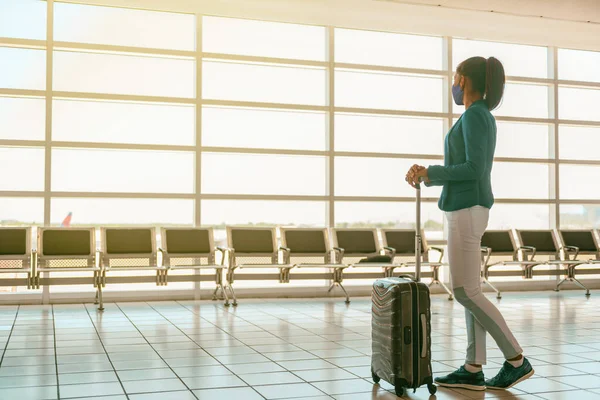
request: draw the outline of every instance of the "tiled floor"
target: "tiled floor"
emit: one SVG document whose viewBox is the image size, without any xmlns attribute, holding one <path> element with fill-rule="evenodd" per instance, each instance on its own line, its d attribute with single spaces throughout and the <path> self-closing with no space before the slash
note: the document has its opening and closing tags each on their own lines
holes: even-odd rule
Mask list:
<svg viewBox="0 0 600 400">
<path fill-rule="evenodd" d="M 219 302 L 171 302 L 107 304 L 105 313 L 98 313 L 93 305 L 17 306 L 0 306 L 0 349 L 3 353 L 0 369 L 0 399 L 34 400 L 43 399 L 161 400 L 284 399 L 293 398 L 354 400 L 397 398 L 389 384 L 373 385 L 370 376 L 370 302 L 368 298 L 355 299 L 348 308 L 340 299 L 290 300 L 242 300 L 237 308 L 226 308 Z M 594 293 L 588 301 L 580 291 L 559 293 L 507 293 L 499 305 L 536 369 L 535 377 L 506 392 L 472 392 L 440 389 L 435 399 L 517 398 L 522 399 L 600 399 L 600 298 Z M 447 301 L 445 296 L 433 296 L 433 367 L 435 375 L 450 371 L 461 363 L 466 340 L 462 309 L 458 303 Z M 486 374 L 492 376 L 499 368 L 503 358 L 490 338 Z M 408 395 L 416 400 L 430 398 L 425 387 Z"/>
</svg>

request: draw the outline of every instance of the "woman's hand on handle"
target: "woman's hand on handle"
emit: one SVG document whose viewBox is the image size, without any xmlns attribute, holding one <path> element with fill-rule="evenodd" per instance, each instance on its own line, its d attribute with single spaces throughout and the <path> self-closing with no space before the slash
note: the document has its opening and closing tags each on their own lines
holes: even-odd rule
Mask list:
<svg viewBox="0 0 600 400">
<path fill-rule="evenodd" d="M 426 167 L 420 165 L 414 164 L 409 170 L 406 175 L 405 179 L 412 187 L 416 189 L 418 184 L 422 181 L 429 183 L 429 181 Z"/>
</svg>

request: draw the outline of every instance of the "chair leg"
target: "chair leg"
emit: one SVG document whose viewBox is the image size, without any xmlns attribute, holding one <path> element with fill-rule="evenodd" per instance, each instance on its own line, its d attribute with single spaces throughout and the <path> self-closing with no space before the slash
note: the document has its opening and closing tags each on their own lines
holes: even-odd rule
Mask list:
<svg viewBox="0 0 600 400">
<path fill-rule="evenodd" d="M 213 292 L 212 301 L 216 301 L 218 298 L 217 296 L 219 289 L 223 290 L 223 289 L 222 285 L 218 284 L 217 285 L 217 286 Z"/>
<path fill-rule="evenodd" d="M 349 296 L 346 290 L 342 284 L 341 283 L 337 283 L 340 288 L 341 288 L 344 293 L 346 297 L 345 303 L 348 304 L 350 304 L 350 301 Z"/>
<path fill-rule="evenodd" d="M 490 288 L 496 292 L 496 297 L 497 299 L 501 299 L 502 298 L 500 290 L 497 289 L 488 279 L 484 278 L 483 279 L 483 283 L 489 286 Z"/>
<path fill-rule="evenodd" d="M 567 281 L 567 278 L 565 278 L 561 280 L 557 285 L 555 289 L 556 292 L 560 291 L 560 286 Z"/>
<path fill-rule="evenodd" d="M 590 296 L 590 292 L 588 288 L 581 283 L 578 279 L 574 278 L 572 278 L 572 280 L 576 285 L 585 290 L 586 290 L 585 296 Z"/>
<path fill-rule="evenodd" d="M 329 294 L 334 288 L 335 287 L 335 283 L 332 283 L 329 288 L 328 291 Z"/>
<path fill-rule="evenodd" d="M 232 295 L 232 300 L 233 300 L 232 304 L 234 307 L 238 305 L 237 300 L 234 289 L 232 285 L 233 284 L 229 284 L 228 286 L 230 291 L 231 297 Z M 228 304 L 229 300 L 228 298 L 226 304 Z"/>
<path fill-rule="evenodd" d="M 99 287 L 98 287 L 95 294 L 95 299 L 94 303 L 95 305 L 99 304 L 99 289 L 100 291 Z"/>
<path fill-rule="evenodd" d="M 449 294 L 448 300 L 451 301 L 454 299 L 453 293 L 452 292 L 443 282 L 439 281 L 436 282 Z"/>
<path fill-rule="evenodd" d="M 98 286 L 97 294 L 99 303 L 98 310 L 99 311 L 104 311 L 103 301 L 102 288 L 101 286 Z"/>
</svg>

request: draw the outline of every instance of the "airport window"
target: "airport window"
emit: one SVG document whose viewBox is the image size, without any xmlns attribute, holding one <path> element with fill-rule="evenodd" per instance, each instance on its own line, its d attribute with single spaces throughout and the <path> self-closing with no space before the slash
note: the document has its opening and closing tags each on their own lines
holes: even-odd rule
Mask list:
<svg viewBox="0 0 600 400">
<path fill-rule="evenodd" d="M 600 82 L 600 71 L 598 67 L 600 66 L 600 52 L 585 51 L 565 49 L 558 49 L 558 79 L 564 80 L 594 82 Z"/>
<path fill-rule="evenodd" d="M 227 62 L 203 61 L 203 97 L 207 99 L 220 100 L 250 101 L 257 102 L 312 105 L 322 106 L 326 104 L 325 86 L 326 78 L 326 69 L 315 67 L 301 67 L 266 64 Z"/>
<path fill-rule="evenodd" d="M 51 203 L 51 225 L 60 225 L 67 214 L 72 212 L 76 225 L 91 226 L 121 226 L 125 225 L 152 226 L 192 226 L 194 222 L 194 207 L 193 200 L 185 199 L 123 198 L 98 198 L 90 197 L 86 198 L 54 197 Z"/>
<path fill-rule="evenodd" d="M 335 62 L 340 63 L 347 63 L 367 65 L 435 70 L 441 70 L 443 66 L 443 39 L 439 37 L 421 36 L 380 32 L 343 29 L 335 29 L 334 35 L 335 39 Z"/>
<path fill-rule="evenodd" d="M 459 63 L 471 57 L 476 56 L 488 57 L 492 56 L 500 60 L 503 64 L 507 76 L 517 76 L 535 78 L 549 78 L 548 73 L 548 49 L 544 47 L 493 42 L 472 40 L 454 39 L 452 44 L 453 54 L 453 63 L 452 67 L 455 71 Z"/>
<path fill-rule="evenodd" d="M 264 155 L 254 154 L 204 153 L 202 159 L 202 185 L 204 193 L 227 194 L 260 194 L 283 195 L 325 195 L 327 189 L 325 176 L 326 166 L 326 158 L 318 156 Z"/>
<path fill-rule="evenodd" d="M 21 98 L 17 97 L 6 97 L 0 96 L 0 139 L 27 140 L 44 140 L 45 136 L 45 102 L 43 98 L 25 97 Z"/>
<path fill-rule="evenodd" d="M 578 126 L 560 125 L 559 130 L 559 140 L 560 158 L 570 160 L 600 160 L 600 152 L 597 150 L 600 149 L 600 126 Z M 584 146 L 580 145 L 583 143 L 587 144 Z"/>
<path fill-rule="evenodd" d="M 191 146 L 195 145 L 195 109 L 193 105 L 168 104 L 153 103 L 81 100 L 55 99 L 53 103 L 53 128 L 52 132 L 53 140 L 59 141 L 163 145 L 180 145 Z"/>
<path fill-rule="evenodd" d="M 55 149 L 52 153 L 52 190 L 70 192 L 113 192 L 156 193 L 193 193 L 194 185 L 194 154 L 189 152 L 144 151 L 128 150 Z"/>
<path fill-rule="evenodd" d="M 43 198 L 35 197 L 0 197 L 0 226 L 17 226 L 40 225 L 44 223 L 44 202 Z"/>
<path fill-rule="evenodd" d="M 598 111 L 598 104 L 600 104 L 600 90 L 596 89 L 589 89 L 559 86 L 559 117 L 563 120 L 583 120 L 600 122 L 600 114 Z"/>
<path fill-rule="evenodd" d="M 44 191 L 44 149 L 36 147 L 0 147 L 0 191 Z"/>
<path fill-rule="evenodd" d="M 490 212 L 490 217 L 487 230 L 502 230 L 515 229 L 518 225 L 519 229 L 547 229 L 551 228 L 550 217 L 553 213 L 549 204 L 508 204 L 496 203 L 493 208 L 493 212 Z"/>
<path fill-rule="evenodd" d="M 129 9 L 113 7 L 104 7 L 56 2 L 54 6 L 54 40 L 59 41 L 93 44 L 192 51 L 195 50 L 195 19 L 193 15 Z"/>
<path fill-rule="evenodd" d="M 205 106 L 202 110 L 202 146 L 213 147 L 283 149 L 310 150 L 324 151 L 327 147 L 327 114 L 319 111 L 292 111 L 277 109 L 266 109 Z"/>
<path fill-rule="evenodd" d="M 47 18 L 46 13 L 46 2 L 34 0 L 25 1 L 21 0 L 2 0 L 0 3 L 0 37 L 39 40 L 46 40 L 46 22 Z"/>
<path fill-rule="evenodd" d="M 442 139 L 444 132 L 444 121 L 440 119 L 434 119 L 362 114 L 335 113 L 335 150 L 347 152 L 401 153 L 406 154 L 443 155 L 443 144 Z"/>
<path fill-rule="evenodd" d="M 553 166 L 546 164 L 529 163 L 507 162 L 495 162 L 492 171 L 492 177 L 494 196 L 498 199 L 502 198 L 523 199 L 551 199 L 549 186 L 550 178 L 550 170 Z M 515 185 L 515 179 L 519 179 L 524 184 Z"/>
<path fill-rule="evenodd" d="M 325 27 L 259 21 L 205 16 L 202 21 L 203 39 L 203 51 L 209 53 L 218 53 L 234 55 L 304 60 L 325 61 L 327 53 L 326 47 L 327 39 Z"/>
<path fill-rule="evenodd" d="M 0 44 L 0 60 L 3 60 L 0 64 L 0 88 L 13 89 L 46 90 L 46 73 L 45 69 L 46 61 L 46 50 L 30 49 L 11 47 L 2 47 Z"/>
<path fill-rule="evenodd" d="M 565 229 L 594 229 L 600 227 L 600 205 L 596 204 L 566 204 L 560 206 L 561 227 Z"/>
<path fill-rule="evenodd" d="M 162 58 L 145 56 L 66 51 L 54 51 L 54 89 L 60 91 L 114 94 L 193 98 L 195 91 L 195 63 L 193 59 L 181 58 Z"/>
<path fill-rule="evenodd" d="M 554 142 L 553 129 L 552 125 L 544 124 L 517 123 L 502 121 L 497 121 L 497 131 L 495 157 L 523 158 L 531 158 L 548 159 L 553 158 L 553 151 L 551 151 Z"/>
<path fill-rule="evenodd" d="M 561 165 L 560 170 L 560 189 L 561 197 L 565 199 L 580 199 L 591 200 L 600 198 L 600 187 L 597 183 L 600 175 L 600 166 L 596 165 Z"/>
<path fill-rule="evenodd" d="M 441 112 L 443 107 L 443 78 L 435 77 L 410 75 L 373 71 L 336 69 L 335 75 L 335 106 L 340 107 L 415 111 L 430 112 Z"/>
</svg>

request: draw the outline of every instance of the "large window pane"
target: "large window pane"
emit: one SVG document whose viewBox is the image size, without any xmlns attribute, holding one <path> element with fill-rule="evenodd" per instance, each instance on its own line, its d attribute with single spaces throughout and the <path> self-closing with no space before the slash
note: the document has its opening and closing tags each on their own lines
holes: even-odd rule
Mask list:
<svg viewBox="0 0 600 400">
<path fill-rule="evenodd" d="M 559 137 L 560 159 L 586 160 L 600 160 L 600 127 L 570 126 L 564 125 L 560 125 L 559 130 Z"/>
<path fill-rule="evenodd" d="M 471 40 L 453 39 L 452 43 L 453 55 L 453 64 L 452 68 L 456 69 L 461 62 L 471 57 L 477 56 L 488 57 L 492 56 L 500 60 L 503 64 L 507 76 L 519 76 L 541 78 L 548 78 L 548 49 L 545 47 L 478 41 Z"/>
<path fill-rule="evenodd" d="M 495 156 L 500 157 L 527 158 L 542 158 L 547 159 L 553 156 L 550 151 L 550 144 L 553 143 L 553 137 L 550 125 L 539 124 L 513 123 L 499 121 L 497 124 L 497 138 Z"/>
<path fill-rule="evenodd" d="M 40 191 L 44 190 L 44 148 L 39 148 L 0 147 L 0 190 L 13 191 Z"/>
<path fill-rule="evenodd" d="M 253 148 L 325 150 L 327 145 L 327 115 L 323 112 L 271 110 L 227 107 L 215 107 L 205 106 L 202 111 L 202 141 L 204 146 Z"/>
<path fill-rule="evenodd" d="M 308 68 L 267 65 L 261 64 L 203 61 L 203 97 L 207 99 L 265 102 L 295 104 L 326 105 L 326 70 L 319 68 Z"/>
<path fill-rule="evenodd" d="M 587 89 L 568 87 L 559 87 L 558 100 L 559 98 L 559 115 L 560 119 L 575 120 L 579 120 L 600 121 L 600 114 L 598 105 L 600 104 L 600 90 L 594 89 Z"/>
<path fill-rule="evenodd" d="M 54 51 L 54 89 L 61 91 L 87 92 L 121 94 L 194 98 L 195 62 L 190 59 L 164 58 L 124 55 L 60 51 Z"/>
<path fill-rule="evenodd" d="M 300 25 L 239 19 L 212 17 L 205 16 L 202 23 L 203 37 L 203 52 L 296 59 L 325 61 L 327 52 L 326 47 L 327 40 L 325 27 Z"/>
<path fill-rule="evenodd" d="M 543 85 L 538 85 L 515 83 L 506 83 L 505 88 L 504 95 L 501 103 L 497 109 L 493 111 L 493 114 L 501 116 L 527 117 L 532 118 L 549 118 L 550 116 L 548 105 L 549 105 L 549 95 L 550 87 Z M 458 106 L 453 103 L 453 109 L 455 113 L 461 113 L 465 110 L 464 106 Z"/>
<path fill-rule="evenodd" d="M 72 225 L 116 225 L 120 226 L 125 225 L 194 225 L 194 201 L 183 199 L 128 199 L 106 198 L 53 198 L 51 204 L 51 221 L 53 225 L 60 224 L 68 213 L 72 211 Z"/>
<path fill-rule="evenodd" d="M 380 32 L 343 29 L 335 29 L 335 62 L 398 67 L 440 70 L 443 65 L 442 38 Z"/>
<path fill-rule="evenodd" d="M 43 224 L 44 220 L 44 202 L 43 198 L 36 198 L 0 197 L 0 226 L 33 225 Z"/>
<path fill-rule="evenodd" d="M 440 163 L 427 160 L 417 160 L 386 158 L 342 157 L 335 157 L 335 196 L 400 197 L 411 197 L 415 196 L 414 189 L 404 181 L 404 176 L 411 166 L 416 163 L 427 165 Z M 427 188 L 422 196 L 431 197 L 437 197 L 441 192 L 441 186 Z M 391 180 L 381 179 L 389 176 Z"/>
<path fill-rule="evenodd" d="M 46 36 L 46 13 L 47 5 L 46 1 L 28 0 L 0 0 L 0 37 L 18 38 L 40 40 L 45 40 Z"/>
<path fill-rule="evenodd" d="M 562 80 L 570 80 L 583 81 L 600 82 L 600 52 L 585 51 L 565 49 L 558 49 L 558 78 Z"/>
<path fill-rule="evenodd" d="M 441 112 L 442 108 L 443 78 L 428 77 L 387 73 L 343 70 L 337 69 L 335 73 L 335 105 L 339 107 L 349 107 L 383 109 Z"/>
<path fill-rule="evenodd" d="M 564 199 L 586 199 L 595 200 L 600 199 L 600 186 L 598 182 L 600 175 L 600 166 L 584 165 L 560 165 L 560 197 Z"/>
<path fill-rule="evenodd" d="M 178 105 L 98 101 L 88 101 L 56 99 L 53 105 L 53 140 L 60 141 L 148 144 L 195 145 L 195 107 L 191 105 Z"/>
<path fill-rule="evenodd" d="M 40 98 L 30 98 L 0 97 L 0 139 L 29 140 L 44 140 L 45 134 L 45 100 Z"/>
<path fill-rule="evenodd" d="M 108 192 L 138 192 L 161 193 L 192 193 L 194 186 L 194 152 L 140 151 L 64 149 L 54 149 L 52 154 L 52 191 Z"/>
<path fill-rule="evenodd" d="M 492 186 L 493 192 L 496 198 L 507 198 L 542 199 L 546 199 L 550 198 L 549 181 L 550 166 L 546 164 L 520 163 L 494 162 L 492 173 Z"/>
<path fill-rule="evenodd" d="M 415 154 L 443 154 L 443 136 L 444 121 L 440 119 L 429 119 L 372 115 L 351 114 L 337 113 L 335 117 L 335 151 L 371 152 Z"/>
<path fill-rule="evenodd" d="M 224 194 L 268 194 L 291 195 L 326 195 L 326 169 L 327 161 L 326 157 L 310 156 L 266 155 L 246 154 L 204 153 L 202 157 L 202 189 L 203 193 Z"/>
<path fill-rule="evenodd" d="M 228 225 L 243 225 L 266 226 L 278 225 L 289 226 L 327 226 L 327 203 L 323 201 L 280 201 L 246 200 L 202 200 L 201 204 L 202 216 L 202 225 L 221 227 Z"/>
<path fill-rule="evenodd" d="M 406 202 L 341 202 L 339 201 L 335 203 L 335 221 L 336 227 L 343 228 L 395 228 L 414 229 L 415 225 L 415 204 Z M 442 239 L 443 223 L 443 213 L 439 209 L 436 203 L 430 202 L 426 202 L 422 204 L 422 214 L 421 218 L 423 228 L 429 232 L 426 239 Z"/>
<path fill-rule="evenodd" d="M 0 47 L 0 88 L 17 89 L 42 90 L 46 90 L 46 72 L 45 68 L 46 62 L 46 50 Z"/>
<path fill-rule="evenodd" d="M 77 4 L 55 3 L 54 8 L 54 40 L 98 44 L 105 44 L 127 46 L 184 50 L 195 50 L 195 16 L 190 14 L 181 14 L 149 11 L 110 7 L 101 7 Z"/>
<path fill-rule="evenodd" d="M 579 205 L 560 205 L 560 224 L 562 229 L 595 229 L 600 228 L 600 205 L 587 204 Z"/>
<path fill-rule="evenodd" d="M 489 221 L 487 229 L 491 230 L 510 229 L 550 229 L 550 217 L 552 205 L 544 204 L 497 204 L 491 208 Z"/>
</svg>

